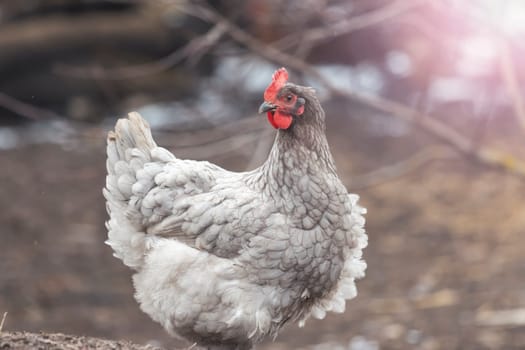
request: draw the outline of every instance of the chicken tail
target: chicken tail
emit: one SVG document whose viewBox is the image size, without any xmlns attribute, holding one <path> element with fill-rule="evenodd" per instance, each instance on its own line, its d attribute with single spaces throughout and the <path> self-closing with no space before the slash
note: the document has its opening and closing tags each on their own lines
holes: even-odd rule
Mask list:
<svg viewBox="0 0 525 350">
<path fill-rule="evenodd" d="M 106 202 L 107 211 L 110 217 L 106 224 L 108 231 L 108 238 L 106 242 L 114 251 L 114 255 L 120 259 L 131 268 L 138 269 L 142 266 L 146 248 L 147 240 L 138 214 L 133 204 L 133 186 L 137 181 L 137 171 L 143 168 L 144 164 L 151 161 L 151 152 L 156 146 L 147 123 L 138 113 L 133 112 L 125 119 L 119 119 L 114 131 L 110 131 L 107 138 L 107 168 L 106 187 L 103 191 Z"/>
</svg>

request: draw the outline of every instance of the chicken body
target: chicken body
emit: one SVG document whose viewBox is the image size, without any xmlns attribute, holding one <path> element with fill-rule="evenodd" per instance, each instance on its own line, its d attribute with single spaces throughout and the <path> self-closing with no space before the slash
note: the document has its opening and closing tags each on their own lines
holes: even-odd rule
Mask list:
<svg viewBox="0 0 525 350">
<path fill-rule="evenodd" d="M 107 183 L 104 192 L 110 219 L 107 223 L 109 244 L 118 258 L 136 271 L 133 279 L 137 300 L 144 311 L 173 335 L 183 337 L 208 349 L 248 349 L 267 336 L 274 336 L 285 323 L 293 321 L 303 324 L 310 315 L 322 319 L 327 311 L 344 312 L 345 300 L 356 296 L 355 279 L 363 276 L 366 265 L 361 259 L 362 249 L 366 246 L 367 237 L 364 231 L 364 209 L 357 205 L 357 196 L 348 193 L 337 176 L 324 134 L 324 111 L 315 105 L 322 114 L 323 128 L 313 141 L 295 137 L 298 132 L 309 132 L 309 123 L 294 126 L 296 131 L 280 130 L 268 159 L 261 167 L 249 172 L 230 172 L 208 162 L 178 159 L 165 149 L 157 146 L 153 140 L 148 126 L 138 114 L 132 112 L 127 119 L 121 119 L 108 137 Z"/>
</svg>

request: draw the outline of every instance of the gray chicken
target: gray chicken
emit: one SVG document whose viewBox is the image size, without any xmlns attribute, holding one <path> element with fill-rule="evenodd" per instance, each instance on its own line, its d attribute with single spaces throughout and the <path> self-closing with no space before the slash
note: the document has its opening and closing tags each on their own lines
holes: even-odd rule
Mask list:
<svg viewBox="0 0 525 350">
<path fill-rule="evenodd" d="M 182 337 L 207 349 L 249 349 L 267 336 L 275 337 L 281 327 L 290 322 L 298 322 L 301 327 L 309 316 L 322 319 L 327 311 L 344 312 L 346 300 L 356 296 L 355 278 L 363 277 L 366 265 L 362 258 L 362 250 L 367 244 L 367 236 L 363 228 L 365 209 L 357 204 L 358 196 L 348 193 L 338 177 L 325 135 L 325 114 L 312 88 L 287 83 L 288 73 L 282 68 L 275 72 L 267 89 L 259 113 L 266 112 L 270 123 L 279 130 L 267 160 L 257 169 L 247 172 L 231 172 L 208 162 L 178 159 L 172 153 L 156 145 L 146 122 L 136 112 L 118 121 L 114 132 L 108 133 L 106 186 L 104 193 L 110 218 L 107 223 L 108 239 L 106 243 L 112 247 L 115 256 L 136 271 L 133 277 L 136 298 L 142 310 L 174 336 Z"/>
</svg>

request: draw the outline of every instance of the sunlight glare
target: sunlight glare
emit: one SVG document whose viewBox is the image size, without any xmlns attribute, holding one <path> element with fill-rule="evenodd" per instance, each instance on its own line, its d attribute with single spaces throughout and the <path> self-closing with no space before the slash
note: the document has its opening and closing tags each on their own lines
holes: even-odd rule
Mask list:
<svg viewBox="0 0 525 350">
<path fill-rule="evenodd" d="M 481 75 L 491 70 L 491 67 L 497 57 L 497 44 L 492 37 L 482 36 L 474 36 L 464 39 L 462 42 L 460 59 L 457 64 L 458 70 L 463 74 L 471 76 L 476 76 Z"/>
<path fill-rule="evenodd" d="M 478 6 L 474 6 L 475 15 L 480 17 L 493 25 L 496 29 L 501 30 L 504 34 L 512 36 L 523 34 L 525 33 L 525 0 L 481 0 Z"/>
</svg>

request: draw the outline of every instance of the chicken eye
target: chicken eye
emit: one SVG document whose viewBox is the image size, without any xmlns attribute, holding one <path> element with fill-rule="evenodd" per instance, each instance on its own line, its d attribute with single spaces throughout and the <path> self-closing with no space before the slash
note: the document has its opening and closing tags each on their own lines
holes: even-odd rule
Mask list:
<svg viewBox="0 0 525 350">
<path fill-rule="evenodd" d="M 290 94 L 286 96 L 286 98 L 287 102 L 291 102 L 293 98 L 294 97 Z"/>
</svg>

